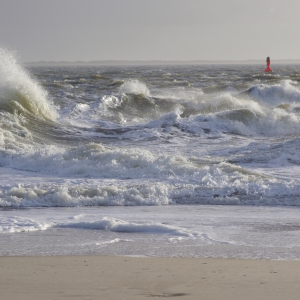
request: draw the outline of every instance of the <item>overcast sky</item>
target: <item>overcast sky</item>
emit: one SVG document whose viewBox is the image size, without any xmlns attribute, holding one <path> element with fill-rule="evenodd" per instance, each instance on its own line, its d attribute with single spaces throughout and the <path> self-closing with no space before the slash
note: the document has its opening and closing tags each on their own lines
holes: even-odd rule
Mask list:
<svg viewBox="0 0 300 300">
<path fill-rule="evenodd" d="M 31 61 L 52 60 L 58 61 L 95 60 L 226 60 L 263 59 L 268 56 L 274 59 L 295 59 L 300 58 L 300 0 L 294 0 L 108 0 L 0 0 L 0 46 L 17 51 L 18 56 L 25 62 Z"/>
</svg>

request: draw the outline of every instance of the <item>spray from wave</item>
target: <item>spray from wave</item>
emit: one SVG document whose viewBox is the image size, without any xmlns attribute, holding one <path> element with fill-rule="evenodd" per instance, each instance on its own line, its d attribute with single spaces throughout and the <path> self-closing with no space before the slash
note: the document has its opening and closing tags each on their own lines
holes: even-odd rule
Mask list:
<svg viewBox="0 0 300 300">
<path fill-rule="evenodd" d="M 47 92 L 22 68 L 18 63 L 14 55 L 10 52 L 4 49 L 0 48 L 0 109 L 15 114 L 28 113 L 36 117 L 42 118 L 53 121 L 57 118 L 58 115 L 47 99 Z"/>
<path fill-rule="evenodd" d="M 120 93 L 123 94 L 132 94 L 139 95 L 150 96 L 150 92 L 146 85 L 146 84 L 143 83 L 136 79 L 128 79 L 130 80 L 126 80 L 121 86 L 120 89 Z"/>
</svg>

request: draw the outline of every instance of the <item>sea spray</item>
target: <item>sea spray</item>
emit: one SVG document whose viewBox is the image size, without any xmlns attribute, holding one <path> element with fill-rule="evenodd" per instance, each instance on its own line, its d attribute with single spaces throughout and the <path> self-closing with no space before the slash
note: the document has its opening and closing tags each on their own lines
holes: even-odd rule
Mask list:
<svg viewBox="0 0 300 300">
<path fill-rule="evenodd" d="M 19 113 L 29 112 L 35 116 L 54 121 L 58 116 L 55 110 L 47 98 L 47 92 L 41 87 L 39 83 L 30 76 L 28 72 L 24 70 L 17 61 L 14 55 L 10 52 L 0 47 L 0 108 L 2 111 L 8 109 L 10 113 Z"/>
</svg>

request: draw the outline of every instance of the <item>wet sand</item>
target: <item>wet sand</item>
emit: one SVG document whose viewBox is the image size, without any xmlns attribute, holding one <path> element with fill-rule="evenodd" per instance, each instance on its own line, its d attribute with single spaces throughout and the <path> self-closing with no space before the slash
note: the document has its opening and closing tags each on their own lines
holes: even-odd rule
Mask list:
<svg viewBox="0 0 300 300">
<path fill-rule="evenodd" d="M 53 299 L 159 299 L 163 298 L 174 299 L 203 299 L 207 300 L 230 299 L 283 299 L 287 300 L 294 299 L 299 299 L 300 291 L 300 261 L 287 261 L 224 259 L 174 258 L 150 258 L 128 257 L 94 256 L 56 256 L 52 257 L 0 257 L 0 300 Z"/>
</svg>

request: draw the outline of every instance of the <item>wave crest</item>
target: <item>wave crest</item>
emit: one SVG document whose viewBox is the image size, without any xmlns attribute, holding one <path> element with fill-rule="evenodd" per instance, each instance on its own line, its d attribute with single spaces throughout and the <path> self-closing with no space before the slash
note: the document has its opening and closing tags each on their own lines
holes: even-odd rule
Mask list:
<svg viewBox="0 0 300 300">
<path fill-rule="evenodd" d="M 140 80 L 134 79 L 128 79 L 130 80 L 126 80 L 121 86 L 119 90 L 121 94 L 129 94 L 142 95 L 148 97 L 150 96 L 150 92 L 145 83 L 138 81 Z"/>
<path fill-rule="evenodd" d="M 18 63 L 14 55 L 10 52 L 4 49 L 0 48 L 0 109 L 3 110 L 18 114 L 28 112 L 32 114 L 36 117 L 41 117 L 45 119 L 54 121 L 58 116 L 54 108 L 50 104 L 47 99 L 47 92 L 22 68 Z"/>
</svg>

